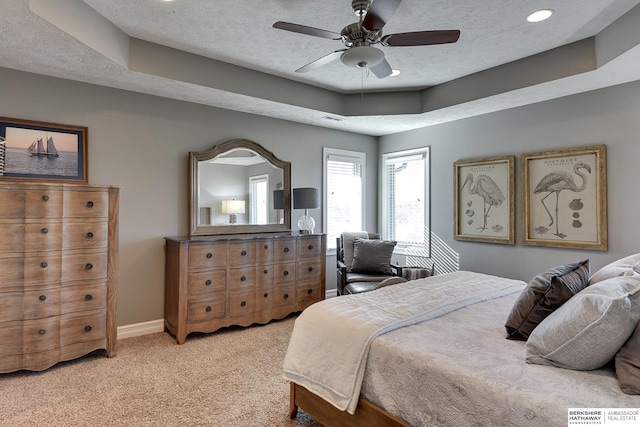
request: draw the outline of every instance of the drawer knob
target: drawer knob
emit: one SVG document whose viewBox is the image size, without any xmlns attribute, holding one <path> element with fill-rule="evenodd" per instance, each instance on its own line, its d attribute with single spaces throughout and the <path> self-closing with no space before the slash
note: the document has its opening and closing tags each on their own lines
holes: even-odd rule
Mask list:
<svg viewBox="0 0 640 427">
<path fill-rule="evenodd" d="M 241 256 L 246 256 L 247 254 L 246 250 L 242 250 L 241 252 Z"/>
<path fill-rule="evenodd" d="M 210 312 L 212 311 L 212 307 L 211 306 L 207 306 L 205 310 L 206 312 Z"/>
<path fill-rule="evenodd" d="M 289 274 L 289 273 L 286 269 L 283 273 L 284 276 L 288 276 Z"/>
<path fill-rule="evenodd" d="M 309 266 L 311 267 L 308 267 L 308 272 L 312 272 L 313 271 L 313 267 Z"/>
<path fill-rule="evenodd" d="M 308 246 L 308 250 L 311 250 L 315 247 L 311 244 L 309 245 Z"/>
<path fill-rule="evenodd" d="M 46 331 L 45 329 L 41 329 L 38 331 L 39 335 L 43 335 L 47 332 Z"/>
<path fill-rule="evenodd" d="M 246 276 L 242 275 L 244 276 L 241 276 L 240 280 L 243 282 L 246 281 Z"/>
<path fill-rule="evenodd" d="M 43 195 L 41 199 L 43 202 L 47 202 L 49 200 L 49 196 L 47 195 Z"/>
<path fill-rule="evenodd" d="M 264 269 L 263 272 L 264 274 L 268 274 L 269 270 L 268 269 Z"/>
<path fill-rule="evenodd" d="M 48 263 L 46 262 L 41 262 L 40 266 L 42 267 L 40 268 L 46 268 L 48 267 Z"/>
<path fill-rule="evenodd" d="M 212 283 L 213 282 L 209 279 L 207 279 L 205 283 L 206 286 L 210 286 Z"/>
<path fill-rule="evenodd" d="M 264 298 L 268 298 L 268 293 L 264 293 L 263 296 Z"/>
<path fill-rule="evenodd" d="M 92 208 L 94 207 L 94 203 L 93 201 L 89 201 L 86 203 L 86 207 L 88 208 Z"/>
<path fill-rule="evenodd" d="M 86 294 L 84 298 L 85 300 L 86 301 L 91 301 L 93 297 L 92 296 L 91 294 L 87 294 L 87 296 Z"/>
<path fill-rule="evenodd" d="M 289 298 L 289 294 L 287 293 L 284 294 L 284 299 L 288 299 Z"/>
<path fill-rule="evenodd" d="M 84 331 L 86 332 L 90 332 L 92 329 L 93 328 L 89 325 L 88 325 L 84 327 Z"/>
<path fill-rule="evenodd" d="M 213 256 L 213 254 L 211 253 L 207 253 L 206 256 L 207 259 L 211 259 Z"/>
<path fill-rule="evenodd" d="M 47 295 L 40 295 L 39 298 L 40 301 L 45 301 L 47 297 L 45 296 Z"/>
<path fill-rule="evenodd" d="M 310 294 L 314 293 L 313 292 L 313 289 L 308 289 L 307 293 Z"/>
<path fill-rule="evenodd" d="M 287 247 L 285 247 L 284 250 L 285 253 L 287 253 L 291 250 Z"/>
<path fill-rule="evenodd" d="M 91 239 L 94 237 L 94 233 L 92 232 L 87 232 L 86 234 L 86 238 Z"/>
<path fill-rule="evenodd" d="M 85 266 L 86 271 L 87 270 L 91 270 L 93 268 L 93 264 L 89 263 L 88 262 Z"/>
<path fill-rule="evenodd" d="M 267 244 L 265 244 L 264 247 L 265 250 L 269 249 L 269 245 Z"/>
<path fill-rule="evenodd" d="M 246 305 L 246 301 L 242 301 L 240 304 L 241 307 L 245 307 Z"/>
<path fill-rule="evenodd" d="M 46 228 L 42 228 L 41 231 L 42 234 L 47 234 L 49 230 L 47 229 L 49 228 L 44 227 Z"/>
</svg>

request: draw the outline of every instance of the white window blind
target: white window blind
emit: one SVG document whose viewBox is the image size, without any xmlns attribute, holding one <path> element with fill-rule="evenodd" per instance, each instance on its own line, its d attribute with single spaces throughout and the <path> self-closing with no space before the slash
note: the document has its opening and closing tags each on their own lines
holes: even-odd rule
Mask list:
<svg viewBox="0 0 640 427">
<path fill-rule="evenodd" d="M 336 238 L 344 231 L 359 231 L 363 229 L 364 179 L 365 153 L 361 153 L 325 148 L 324 153 L 325 162 L 324 166 L 325 174 L 325 214 L 326 222 L 325 227 L 329 249 L 335 249 Z"/>
<path fill-rule="evenodd" d="M 383 159 L 384 164 L 383 175 L 383 233 L 386 238 L 397 241 L 400 248 L 408 248 L 426 255 L 428 248 L 429 203 L 428 182 L 428 149 L 410 150 L 412 151 L 384 154 Z"/>
</svg>

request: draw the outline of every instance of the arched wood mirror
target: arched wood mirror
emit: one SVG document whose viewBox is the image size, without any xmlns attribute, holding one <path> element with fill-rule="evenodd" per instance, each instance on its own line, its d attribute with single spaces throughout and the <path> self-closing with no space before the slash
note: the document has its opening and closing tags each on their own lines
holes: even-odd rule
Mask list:
<svg viewBox="0 0 640 427">
<path fill-rule="evenodd" d="M 274 154 L 255 142 L 247 139 L 235 139 L 215 146 L 206 152 L 189 152 L 190 170 L 190 235 L 199 235 L 290 232 L 291 226 L 291 163 L 277 159 Z"/>
</svg>

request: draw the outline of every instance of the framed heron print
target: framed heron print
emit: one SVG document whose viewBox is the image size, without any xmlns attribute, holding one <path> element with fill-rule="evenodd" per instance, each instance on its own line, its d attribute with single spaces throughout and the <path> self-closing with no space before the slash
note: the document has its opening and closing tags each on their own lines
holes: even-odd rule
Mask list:
<svg viewBox="0 0 640 427">
<path fill-rule="evenodd" d="M 521 156 L 523 191 L 523 224 L 525 245 L 558 247 L 597 250 L 608 250 L 607 233 L 606 157 L 606 147 L 602 145 L 525 154 Z"/>
<path fill-rule="evenodd" d="M 85 127 L 12 119 L 0 118 L 0 179 L 41 180 L 63 182 L 72 181 L 87 183 L 87 128 Z"/>
<path fill-rule="evenodd" d="M 462 160 L 454 163 L 454 238 L 458 240 L 493 243 L 514 244 L 515 240 L 514 235 L 514 170 L 515 156 L 507 156 L 474 160 Z"/>
</svg>

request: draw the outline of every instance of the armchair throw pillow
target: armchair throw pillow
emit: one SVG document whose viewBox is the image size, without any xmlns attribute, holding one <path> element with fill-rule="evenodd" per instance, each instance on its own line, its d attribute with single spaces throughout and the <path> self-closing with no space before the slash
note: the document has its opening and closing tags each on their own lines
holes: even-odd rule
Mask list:
<svg viewBox="0 0 640 427">
<path fill-rule="evenodd" d="M 351 265 L 350 272 L 365 274 L 371 274 L 392 275 L 391 262 L 392 253 L 397 243 L 396 241 L 363 239 L 355 237 L 354 240 L 354 252 L 353 261 Z"/>
</svg>

